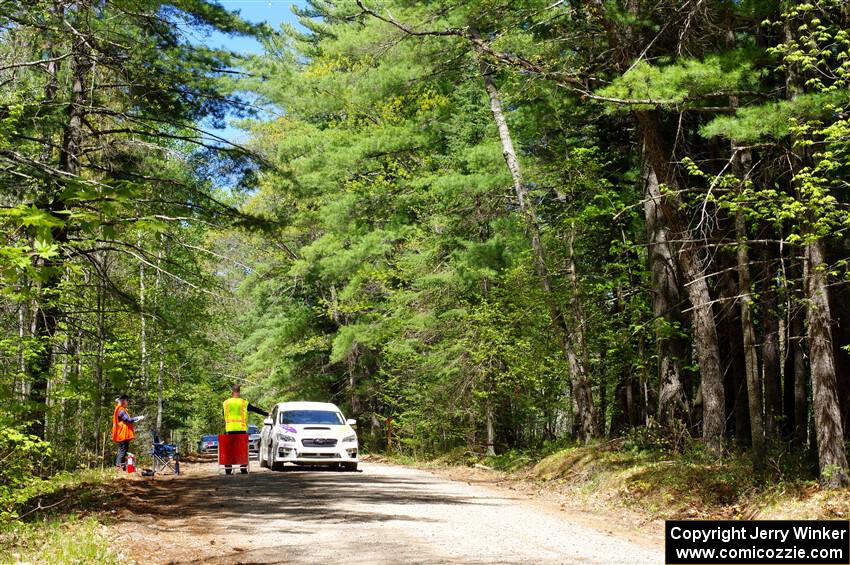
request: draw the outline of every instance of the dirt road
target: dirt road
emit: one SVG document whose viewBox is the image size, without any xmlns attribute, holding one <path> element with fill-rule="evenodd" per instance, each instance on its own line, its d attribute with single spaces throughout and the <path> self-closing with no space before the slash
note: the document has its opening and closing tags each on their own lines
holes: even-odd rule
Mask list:
<svg viewBox="0 0 850 565">
<path fill-rule="evenodd" d="M 295 470 L 277 473 L 259 469 L 247 475 L 218 476 L 212 464 L 196 465 L 182 478 L 127 482 L 126 507 L 118 517 L 126 527 L 116 541 L 128 559 L 144 563 L 265 563 L 296 564 L 335 563 L 353 564 L 522 563 L 664 563 L 660 546 L 644 543 L 633 543 L 606 532 L 606 523 L 595 529 L 508 491 L 448 480 L 425 471 L 385 464 L 361 463 L 361 473 Z"/>
</svg>

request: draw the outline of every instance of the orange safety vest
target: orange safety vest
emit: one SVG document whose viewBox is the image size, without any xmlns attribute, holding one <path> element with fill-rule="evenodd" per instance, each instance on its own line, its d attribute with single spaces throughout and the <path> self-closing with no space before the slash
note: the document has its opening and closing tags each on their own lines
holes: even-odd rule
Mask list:
<svg viewBox="0 0 850 565">
<path fill-rule="evenodd" d="M 247 431 L 247 413 L 248 401 L 241 398 L 232 397 L 224 401 L 223 408 L 225 423 L 225 428 L 226 432 L 239 431 Z"/>
<path fill-rule="evenodd" d="M 112 437 L 113 441 L 118 442 L 131 440 L 135 437 L 134 430 L 134 424 L 122 421 L 119 417 L 119 413 L 122 411 L 126 412 L 129 418 L 130 415 L 126 408 L 119 404 L 114 408 L 113 417 Z"/>
</svg>

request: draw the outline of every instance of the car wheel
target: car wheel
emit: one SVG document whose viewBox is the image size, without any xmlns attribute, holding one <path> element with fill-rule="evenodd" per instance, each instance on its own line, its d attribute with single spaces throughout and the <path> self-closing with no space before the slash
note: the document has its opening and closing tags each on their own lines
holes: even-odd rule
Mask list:
<svg viewBox="0 0 850 565">
<path fill-rule="evenodd" d="M 281 462 L 275 462 L 273 456 L 273 445 L 270 442 L 268 452 L 268 467 L 273 471 L 281 471 L 285 470 L 285 463 Z"/>
<path fill-rule="evenodd" d="M 268 468 L 268 461 L 267 459 L 263 457 L 263 449 L 261 448 L 258 452 L 258 461 L 261 468 Z"/>
<path fill-rule="evenodd" d="M 354 472 L 358 470 L 358 465 L 357 461 L 352 463 L 342 463 L 341 465 L 343 470 L 347 472 Z"/>
</svg>

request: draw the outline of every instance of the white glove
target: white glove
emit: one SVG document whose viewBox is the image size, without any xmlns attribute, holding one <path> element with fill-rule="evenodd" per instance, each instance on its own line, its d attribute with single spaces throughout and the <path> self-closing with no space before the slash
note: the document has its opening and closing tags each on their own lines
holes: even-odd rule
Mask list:
<svg viewBox="0 0 850 565">
<path fill-rule="evenodd" d="M 135 418 L 134 419 L 136 423 L 139 422 L 143 421 L 145 418 L 145 416 L 143 415 L 139 416 L 138 416 Z"/>
</svg>

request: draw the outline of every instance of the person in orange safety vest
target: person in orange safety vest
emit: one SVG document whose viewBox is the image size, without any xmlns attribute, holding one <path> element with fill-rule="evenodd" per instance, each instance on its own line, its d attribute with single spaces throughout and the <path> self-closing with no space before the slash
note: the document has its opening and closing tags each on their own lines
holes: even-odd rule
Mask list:
<svg viewBox="0 0 850 565">
<path fill-rule="evenodd" d="M 135 437 L 134 424 L 144 420 L 144 416 L 131 417 L 127 408 L 130 398 L 125 394 L 123 394 L 116 399 L 116 405 L 113 413 L 112 438 L 117 445 L 116 468 L 122 470 L 126 469 L 126 457 L 128 452 L 130 441 Z"/>
</svg>

